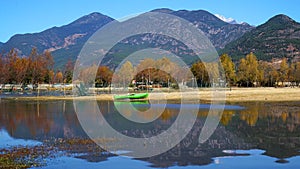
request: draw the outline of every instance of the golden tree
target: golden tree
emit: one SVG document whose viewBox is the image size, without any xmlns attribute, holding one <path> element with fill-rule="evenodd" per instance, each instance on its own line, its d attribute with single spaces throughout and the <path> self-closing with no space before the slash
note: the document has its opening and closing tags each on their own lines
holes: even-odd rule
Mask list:
<svg viewBox="0 0 300 169">
<path fill-rule="evenodd" d="M 246 55 L 246 58 L 242 58 L 240 61 L 238 69 L 238 75 L 237 73 L 238 79 L 242 84 L 246 83 L 246 86 L 249 87 L 249 84 L 252 83 L 257 82 L 258 80 L 259 73 L 258 66 L 258 62 L 256 56 L 251 52 L 250 54 Z"/>
<path fill-rule="evenodd" d="M 55 76 L 55 79 L 56 83 L 62 83 L 63 81 L 63 73 L 60 71 L 58 71 Z"/>
<path fill-rule="evenodd" d="M 280 65 L 279 74 L 279 78 L 282 83 L 283 86 L 284 81 L 285 83 L 288 78 L 289 64 L 288 66 L 287 59 L 285 58 L 283 58 Z"/>
<path fill-rule="evenodd" d="M 96 78 L 96 83 L 98 83 L 102 85 L 103 86 L 109 86 L 111 82 L 113 74 L 113 72 L 106 66 L 99 66 L 97 71 Z"/>
<path fill-rule="evenodd" d="M 295 80 L 298 86 L 300 82 L 300 62 L 297 62 L 295 67 L 294 76 Z"/>
<path fill-rule="evenodd" d="M 229 83 L 228 83 L 231 87 L 231 84 L 235 82 L 236 78 L 235 70 L 235 66 L 230 57 L 228 54 L 222 54 L 220 57 L 220 59 L 224 72 L 226 79 Z"/>
<path fill-rule="evenodd" d="M 196 79 L 197 82 L 202 86 L 207 84 L 211 81 L 209 81 L 209 76 L 204 63 L 200 61 L 199 61 L 195 63 L 191 66 L 191 71 Z"/>
<path fill-rule="evenodd" d="M 118 71 L 117 73 L 119 78 L 120 77 L 119 81 L 122 85 L 123 83 L 123 87 L 128 87 L 130 84 L 134 76 L 134 72 L 135 72 L 134 68 L 131 62 L 130 61 L 126 61 Z"/>
</svg>

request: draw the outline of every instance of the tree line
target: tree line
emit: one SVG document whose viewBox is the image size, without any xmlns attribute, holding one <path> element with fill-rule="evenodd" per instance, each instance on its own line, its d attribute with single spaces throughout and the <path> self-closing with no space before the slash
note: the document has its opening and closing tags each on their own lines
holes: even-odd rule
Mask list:
<svg viewBox="0 0 300 169">
<path fill-rule="evenodd" d="M 300 80 L 300 62 L 295 62 L 289 63 L 287 59 L 285 58 L 282 59 L 279 64 L 263 61 L 258 61 L 254 53 L 250 52 L 252 53 L 247 54 L 245 58 L 240 59 L 237 66 L 232 62 L 231 57 L 227 54 L 223 54 L 220 56 L 221 64 L 222 64 L 227 81 L 230 85 L 243 86 L 243 87 L 260 86 L 266 87 L 287 86 L 299 86 Z"/>
<path fill-rule="evenodd" d="M 10 50 L 7 54 L 0 56 L 0 84 L 32 84 L 47 83 L 52 84 L 56 83 L 71 82 L 73 68 L 73 64 L 70 60 L 65 66 L 64 70 L 54 70 L 54 62 L 53 57 L 49 51 L 46 51 L 42 53 L 38 53 L 37 49 L 33 48 L 29 56 L 19 56 L 18 51 L 15 49 Z"/>
<path fill-rule="evenodd" d="M 257 86 L 269 86 L 286 85 L 286 84 L 299 86 L 300 80 L 300 62 L 289 63 L 286 58 L 283 58 L 280 64 L 276 64 L 264 61 L 258 61 L 254 53 L 250 53 L 244 58 L 240 59 L 238 63 L 234 63 L 228 54 L 222 54 L 220 57 L 221 70 L 217 63 L 206 63 L 199 61 L 193 64 L 190 68 L 181 66 L 167 58 L 163 58 L 156 60 L 149 58 L 143 60 L 135 66 L 128 60 L 117 70 L 112 70 L 106 66 L 93 65 L 89 67 L 81 69 L 79 75 L 82 80 L 91 84 L 95 84 L 99 87 L 104 87 L 108 86 L 112 83 L 122 86 L 132 84 L 133 79 L 137 82 L 146 82 L 149 84 L 160 84 L 164 86 L 171 84 L 185 83 L 190 85 L 195 82 L 200 87 L 209 87 L 223 79 L 226 80 L 228 86 L 242 86 L 246 87 Z M 74 63 L 70 59 L 61 71 L 60 69 L 55 70 L 53 57 L 49 51 L 38 53 L 36 48 L 33 48 L 29 56 L 19 56 L 17 50 L 13 49 L 6 54 L 0 56 L 0 84 L 31 84 L 46 83 L 50 84 L 59 83 L 72 83 Z M 90 76 L 93 72 L 97 72 L 95 77 Z M 211 79 L 215 77 L 222 77 L 217 79 Z M 220 71 L 224 72 L 223 75 Z"/>
<path fill-rule="evenodd" d="M 177 84 L 177 82 L 184 80 L 188 80 L 186 77 L 189 72 L 188 68 L 181 67 L 164 56 L 163 58 L 156 60 L 150 58 L 146 58 L 136 65 L 129 61 L 126 61 L 119 67 L 114 70 L 112 70 L 106 66 L 97 66 L 96 64 L 89 67 L 79 69 L 79 79 L 89 84 L 89 86 L 94 84 L 98 87 L 106 87 L 113 83 L 117 87 L 125 87 L 137 85 L 144 85 L 155 84 L 165 86 L 172 84 Z M 95 77 L 93 77 L 93 72 L 97 72 Z"/>
</svg>

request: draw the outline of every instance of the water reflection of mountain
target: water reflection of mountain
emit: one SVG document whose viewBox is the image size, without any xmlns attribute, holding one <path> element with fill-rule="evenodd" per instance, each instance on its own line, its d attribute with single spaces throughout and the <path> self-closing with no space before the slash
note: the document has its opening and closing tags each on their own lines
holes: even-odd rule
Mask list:
<svg viewBox="0 0 300 169">
<path fill-rule="evenodd" d="M 181 166 L 190 165 L 205 165 L 213 162 L 214 157 L 224 156 L 229 155 L 222 151 L 224 150 L 251 149 L 260 149 L 265 150 L 265 155 L 280 159 L 284 159 L 299 155 L 300 147 L 300 107 L 298 102 L 292 102 L 288 103 L 254 103 L 242 104 L 248 108 L 244 110 L 227 110 L 223 113 L 220 124 L 215 132 L 210 139 L 203 144 L 198 144 L 198 137 L 208 112 L 204 110 L 199 111 L 197 120 L 192 130 L 188 135 L 180 144 L 163 154 L 142 160 L 151 162 L 153 167 L 167 167 L 177 165 Z M 39 102 L 34 102 L 6 101 L 2 100 L 0 103 L 0 128 L 5 128 L 13 138 L 34 139 L 63 138 L 86 137 L 75 114 L 72 102 L 67 101 Z M 136 127 L 132 128 L 132 123 L 126 123 L 123 117 L 114 112 L 114 104 L 110 102 L 99 102 L 99 108 L 111 125 L 113 125 L 121 132 L 130 136 L 139 137 L 146 137 L 145 133 L 156 134 L 168 128 L 176 118 L 178 111 L 173 109 L 166 109 L 162 115 L 155 122 L 150 125 L 144 125 L 139 128 Z M 142 119 L 153 118 L 151 114 L 141 114 Z M 240 154 L 228 154 L 231 156 Z"/>
<path fill-rule="evenodd" d="M 209 140 L 202 144 L 198 144 L 198 138 L 201 130 L 204 123 L 205 118 L 198 118 L 193 129 L 181 143 L 167 152 L 162 154 L 161 155 L 143 159 L 147 161 L 152 163 L 152 167 L 165 168 L 176 165 L 180 166 L 195 165 L 206 165 L 212 163 L 214 157 L 225 156 L 229 156 L 239 155 L 237 154 L 227 154 L 222 151 L 224 150 L 249 149 L 253 146 L 241 138 L 236 137 L 233 133 L 226 130 L 224 126 L 219 126 L 215 132 Z M 240 155 L 246 155 L 244 154 L 239 154 Z"/>
</svg>

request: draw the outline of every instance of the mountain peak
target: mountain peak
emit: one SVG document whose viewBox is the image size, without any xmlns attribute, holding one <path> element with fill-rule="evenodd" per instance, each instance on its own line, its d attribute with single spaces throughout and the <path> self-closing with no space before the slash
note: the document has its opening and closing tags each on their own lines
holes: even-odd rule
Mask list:
<svg viewBox="0 0 300 169">
<path fill-rule="evenodd" d="M 168 14 L 174 12 L 174 11 L 168 8 L 158 8 L 160 9 L 155 9 L 150 12 L 156 12 L 167 13 Z"/>
<path fill-rule="evenodd" d="M 285 29 L 290 28 L 292 29 L 297 27 L 297 28 L 299 27 L 299 23 L 292 19 L 288 16 L 283 14 L 279 14 L 271 18 L 265 23 L 257 27 L 259 30 L 266 31 L 271 31 L 271 30 L 275 31 L 282 30 L 287 30 Z"/>
<path fill-rule="evenodd" d="M 238 23 L 235 19 L 228 17 L 230 18 L 228 18 L 224 16 L 219 14 L 216 14 L 214 15 L 223 21 L 231 24 L 238 24 Z"/>
<path fill-rule="evenodd" d="M 78 25 L 90 23 L 96 22 L 100 20 L 105 20 L 110 19 L 108 20 L 113 20 L 113 19 L 109 17 L 98 12 L 95 12 L 91 13 L 80 18 L 71 23 L 70 25 Z"/>
<path fill-rule="evenodd" d="M 292 24 L 290 23 L 295 24 L 296 22 L 296 21 L 292 19 L 288 16 L 283 14 L 278 14 L 280 15 L 277 15 L 269 19 L 266 23 L 267 24 L 271 23 L 274 24 L 274 23 L 277 24 L 282 24 L 280 25 L 285 24 Z"/>
</svg>

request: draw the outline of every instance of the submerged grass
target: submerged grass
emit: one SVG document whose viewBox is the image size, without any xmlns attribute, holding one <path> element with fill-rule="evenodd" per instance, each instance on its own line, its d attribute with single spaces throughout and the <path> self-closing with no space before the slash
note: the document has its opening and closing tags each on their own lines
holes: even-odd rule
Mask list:
<svg viewBox="0 0 300 169">
<path fill-rule="evenodd" d="M 47 149 L 47 152 L 43 146 L 36 146 L 34 147 L 15 147 L 8 149 L 4 149 L 0 150 L 0 168 L 22 168 L 39 167 L 45 165 L 43 162 L 43 158 L 45 158 L 49 155 L 49 151 Z"/>
</svg>

